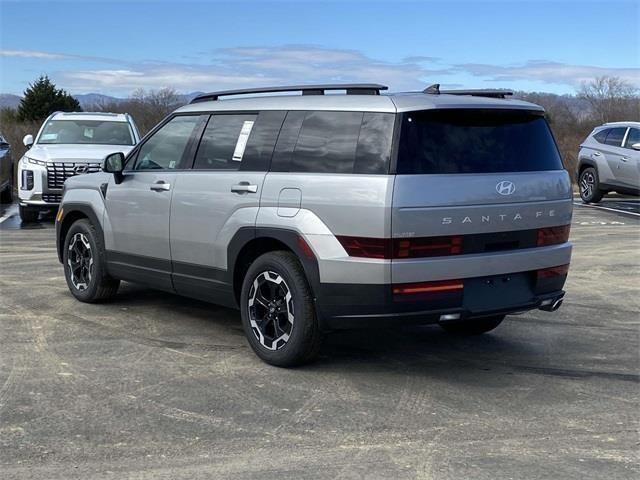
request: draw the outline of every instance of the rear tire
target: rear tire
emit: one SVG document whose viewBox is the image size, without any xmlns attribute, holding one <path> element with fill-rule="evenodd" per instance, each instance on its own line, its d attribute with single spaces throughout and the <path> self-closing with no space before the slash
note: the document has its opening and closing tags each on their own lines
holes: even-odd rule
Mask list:
<svg viewBox="0 0 640 480">
<path fill-rule="evenodd" d="M 504 315 L 472 319 L 453 322 L 448 322 L 439 324 L 446 332 L 457 335 L 464 336 L 470 336 L 479 335 L 491 331 L 501 324 L 505 317 Z"/>
<path fill-rule="evenodd" d="M 300 262 L 293 253 L 285 251 L 277 251 L 267 253 L 257 258 L 249 267 L 243 280 L 240 300 L 242 324 L 249 343 L 256 354 L 266 363 L 281 367 L 290 367 L 306 363 L 314 359 L 317 355 L 323 339 L 316 313 L 312 293 Z"/>
<path fill-rule="evenodd" d="M 39 210 L 35 208 L 23 206 L 19 206 L 19 215 L 21 219 L 22 223 L 32 223 L 38 221 L 39 215 Z"/>
<path fill-rule="evenodd" d="M 592 167 L 587 167 L 580 173 L 579 182 L 580 195 L 583 203 L 596 203 L 600 202 L 605 192 L 600 190 L 598 174 L 596 169 Z"/>
<path fill-rule="evenodd" d="M 106 270 L 106 256 L 102 237 L 88 219 L 80 219 L 73 223 L 69 229 L 64 240 L 63 253 L 63 263 L 65 276 L 69 290 L 79 302 L 94 303 L 103 301 L 115 295 L 118 289 L 120 281 L 109 276 Z"/>
</svg>

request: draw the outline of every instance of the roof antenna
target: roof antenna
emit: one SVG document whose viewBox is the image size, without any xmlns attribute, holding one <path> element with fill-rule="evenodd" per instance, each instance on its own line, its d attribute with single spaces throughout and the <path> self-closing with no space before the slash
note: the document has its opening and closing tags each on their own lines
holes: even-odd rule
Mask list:
<svg viewBox="0 0 640 480">
<path fill-rule="evenodd" d="M 436 94 L 436 95 L 440 94 L 440 84 L 436 83 L 429 86 L 422 91 L 422 93 L 427 94 Z"/>
</svg>

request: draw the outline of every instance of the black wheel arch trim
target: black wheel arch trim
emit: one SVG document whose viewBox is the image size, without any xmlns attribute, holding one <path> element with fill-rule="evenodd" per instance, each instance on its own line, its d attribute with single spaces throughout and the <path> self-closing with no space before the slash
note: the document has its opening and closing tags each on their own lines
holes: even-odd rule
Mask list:
<svg viewBox="0 0 640 480">
<path fill-rule="evenodd" d="M 320 279 L 318 263 L 315 257 L 311 258 L 303 251 L 300 245 L 300 239 L 304 240 L 301 234 L 294 230 L 282 228 L 270 227 L 241 227 L 231 239 L 228 249 L 228 273 L 232 283 L 237 265 L 238 258 L 243 249 L 252 241 L 262 239 L 260 238 L 279 241 L 292 251 L 297 257 L 301 264 L 315 299 L 320 286 Z"/>
<path fill-rule="evenodd" d="M 598 170 L 597 164 L 595 161 L 588 159 L 580 159 L 578 165 L 578 180 L 579 178 L 580 172 L 584 169 L 582 168 L 591 167 L 595 169 Z"/>
<path fill-rule="evenodd" d="M 60 206 L 63 208 L 63 214 L 62 218 L 56 220 L 55 229 L 56 227 L 56 248 L 59 262 L 63 264 L 63 250 L 64 240 L 63 236 L 70 226 L 68 223 L 68 219 L 71 214 L 78 213 L 89 219 L 98 232 L 104 240 L 104 235 L 101 222 L 99 220 L 97 215 L 91 206 L 83 203 L 70 202 Z"/>
</svg>

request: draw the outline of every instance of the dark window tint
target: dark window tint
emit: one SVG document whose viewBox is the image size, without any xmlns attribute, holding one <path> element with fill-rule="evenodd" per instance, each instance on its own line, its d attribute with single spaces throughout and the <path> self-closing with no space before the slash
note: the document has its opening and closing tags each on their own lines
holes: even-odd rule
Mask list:
<svg viewBox="0 0 640 480">
<path fill-rule="evenodd" d="M 245 150 L 244 156 L 240 165 L 240 169 L 246 171 L 267 171 L 282 124 L 286 114 L 284 111 L 264 111 L 259 114 L 254 125 Z"/>
<path fill-rule="evenodd" d="M 558 170 L 563 168 L 559 154 L 546 120 L 538 113 L 509 110 L 450 109 L 413 112 L 403 115 L 397 167 L 397 172 L 403 174 L 471 173 L 513 172 L 528 171 Z"/>
<path fill-rule="evenodd" d="M 604 144 L 608 133 L 609 131 L 609 129 L 605 129 L 600 131 L 594 135 L 594 139 L 598 142 Z"/>
<path fill-rule="evenodd" d="M 377 113 L 365 112 L 363 118 L 359 134 L 354 170 L 354 173 L 373 174 L 383 174 L 388 173 L 389 162 L 391 151 L 395 114 Z"/>
<path fill-rule="evenodd" d="M 152 135 L 141 147 L 138 154 L 135 170 L 164 169 L 172 169 L 181 168 L 185 149 L 194 130 L 200 120 L 200 116 L 177 116 L 172 119 Z"/>
<path fill-rule="evenodd" d="M 339 112 L 320 111 L 316 112 L 307 112 L 298 138 L 290 168 L 290 172 L 341 173 L 349 173 L 353 172 L 356 151 L 359 132 L 363 116 L 363 112 Z"/>
<path fill-rule="evenodd" d="M 631 149 L 633 144 L 640 143 L 640 129 L 634 128 L 630 128 L 629 131 L 625 144 L 625 147 Z"/>
<path fill-rule="evenodd" d="M 622 143 L 623 138 L 627 128 L 611 128 L 608 132 L 605 142 L 608 145 L 620 147 Z"/>
<path fill-rule="evenodd" d="M 277 142 L 274 152 L 270 170 L 276 172 L 288 172 L 294 150 L 306 112 L 302 111 L 289 111 L 283 124 Z"/>
<path fill-rule="evenodd" d="M 193 169 L 234 170 L 238 170 L 245 154 L 247 144 L 255 123 L 256 115 L 232 114 L 227 115 L 219 114 L 210 118 L 202 137 L 197 153 Z"/>
</svg>

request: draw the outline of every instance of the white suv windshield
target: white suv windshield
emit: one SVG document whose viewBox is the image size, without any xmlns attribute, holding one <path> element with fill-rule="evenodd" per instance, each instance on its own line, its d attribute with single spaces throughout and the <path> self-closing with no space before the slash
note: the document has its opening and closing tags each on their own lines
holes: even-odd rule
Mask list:
<svg viewBox="0 0 640 480">
<path fill-rule="evenodd" d="M 38 141 L 39 144 L 94 144 L 117 145 L 134 145 L 134 140 L 130 125 L 126 122 L 122 122 L 76 119 L 78 120 L 53 120 L 47 123 Z"/>
</svg>

